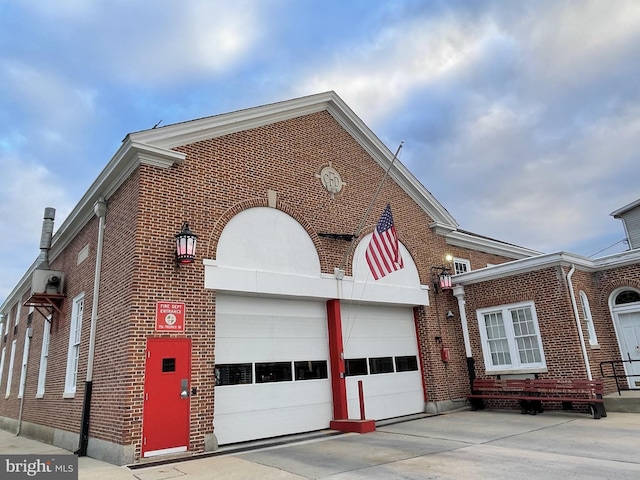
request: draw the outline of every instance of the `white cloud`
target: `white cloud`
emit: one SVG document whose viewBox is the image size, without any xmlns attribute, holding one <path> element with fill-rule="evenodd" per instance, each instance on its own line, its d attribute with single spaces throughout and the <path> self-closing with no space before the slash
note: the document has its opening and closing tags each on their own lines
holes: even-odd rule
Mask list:
<svg viewBox="0 0 640 480">
<path fill-rule="evenodd" d="M 3 260 L 2 268 L 3 274 L 0 280 L 0 303 L 26 271 L 26 266 L 31 264 L 39 255 L 39 244 L 44 208 L 50 206 L 56 208 L 56 225 L 60 225 L 71 210 L 72 204 L 61 185 L 59 178 L 42 165 L 22 160 L 12 155 L 2 155 L 0 159 L 0 175 L 3 181 L 3 187 L 0 191 L 0 229 L 3 233 L 3 240 L 0 244 L 0 256 Z"/>
<path fill-rule="evenodd" d="M 178 81 L 193 80 L 193 76 L 219 74 L 238 65 L 257 43 L 263 32 L 263 25 L 260 21 L 262 5 L 251 1 L 221 2 L 193 1 L 166 3 L 164 13 L 146 20 L 144 12 L 138 12 L 137 17 L 121 23 L 118 38 L 114 39 L 119 48 L 113 49 L 110 44 L 103 52 L 113 70 L 114 76 L 128 82 L 153 82 L 157 84 L 168 84 Z M 105 30 L 101 35 L 109 35 Z"/>
<path fill-rule="evenodd" d="M 74 87 L 71 81 L 61 77 L 57 74 L 23 63 L 5 61 L 0 64 L 0 83 L 5 91 L 9 91 L 15 99 L 19 99 L 19 108 L 33 119 L 38 134 L 52 142 L 62 144 L 69 140 L 65 138 L 80 126 L 84 126 L 92 119 L 95 112 L 95 92 L 87 88 Z M 24 138 L 28 133 L 18 134 Z M 34 132 L 32 131 L 27 135 L 32 136 Z"/>
<path fill-rule="evenodd" d="M 472 59 L 476 43 L 486 25 L 481 24 L 471 25 L 452 19 L 417 18 L 403 21 L 402 25 L 386 27 L 366 45 L 356 48 L 348 49 L 331 66 L 311 66 L 315 70 L 299 81 L 298 94 L 306 94 L 329 90 L 335 90 L 355 111 L 360 113 L 370 122 L 390 114 L 409 99 L 414 93 L 445 77 L 451 77 Z"/>
<path fill-rule="evenodd" d="M 559 82 L 560 89 L 587 78 L 591 81 L 601 76 L 622 55 L 637 54 L 636 43 L 640 36 L 640 3 L 634 0 L 618 0 L 612 3 L 596 0 L 580 1 L 552 2 L 544 13 L 537 11 L 524 20 L 525 29 L 515 34 L 528 44 L 526 54 L 531 71 L 538 71 L 540 80 L 546 79 Z"/>
</svg>

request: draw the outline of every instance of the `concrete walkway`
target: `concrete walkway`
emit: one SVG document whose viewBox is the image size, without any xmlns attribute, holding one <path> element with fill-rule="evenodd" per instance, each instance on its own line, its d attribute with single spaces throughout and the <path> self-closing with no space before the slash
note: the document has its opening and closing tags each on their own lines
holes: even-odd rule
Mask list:
<svg viewBox="0 0 640 480">
<path fill-rule="evenodd" d="M 550 479 L 569 478 L 590 479 L 640 479 L 640 414 L 611 412 L 606 418 L 595 420 L 585 414 L 547 412 L 537 415 L 522 415 L 518 412 L 485 410 L 476 412 L 462 411 L 381 426 L 374 433 L 329 435 L 261 449 L 194 458 L 176 463 L 132 469 L 107 464 L 85 457 L 79 459 L 79 479 L 128 479 L 151 480 L 178 479 L 220 479 L 243 480 L 266 479 L 321 479 L 326 480 L 385 479 Z M 70 453 L 63 450 L 0 431 L 0 453 Z"/>
</svg>

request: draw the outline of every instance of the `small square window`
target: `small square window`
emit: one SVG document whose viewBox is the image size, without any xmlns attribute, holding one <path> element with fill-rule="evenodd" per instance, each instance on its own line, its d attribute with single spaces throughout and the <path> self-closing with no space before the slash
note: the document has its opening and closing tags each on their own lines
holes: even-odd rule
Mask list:
<svg viewBox="0 0 640 480">
<path fill-rule="evenodd" d="M 469 259 L 455 258 L 453 259 L 454 273 L 454 274 L 458 274 L 465 273 L 471 271 L 471 267 Z"/>
<path fill-rule="evenodd" d="M 166 373 L 175 372 L 176 368 L 176 359 L 174 358 L 163 358 L 162 361 L 162 373 Z"/>
</svg>

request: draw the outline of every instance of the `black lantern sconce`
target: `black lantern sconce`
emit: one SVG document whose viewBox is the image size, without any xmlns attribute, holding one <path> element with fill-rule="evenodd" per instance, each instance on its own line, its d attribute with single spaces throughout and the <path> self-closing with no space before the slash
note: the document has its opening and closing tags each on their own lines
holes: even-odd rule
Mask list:
<svg viewBox="0 0 640 480">
<path fill-rule="evenodd" d="M 434 284 L 434 292 L 452 290 L 452 281 L 450 273 L 451 269 L 450 267 L 442 266 L 435 266 L 431 267 L 433 286 Z"/>
<path fill-rule="evenodd" d="M 182 231 L 175 235 L 176 243 L 176 258 L 179 265 L 189 264 L 194 262 L 195 258 L 196 245 L 197 241 L 197 236 L 190 231 L 188 222 L 184 222 L 182 226 Z"/>
</svg>

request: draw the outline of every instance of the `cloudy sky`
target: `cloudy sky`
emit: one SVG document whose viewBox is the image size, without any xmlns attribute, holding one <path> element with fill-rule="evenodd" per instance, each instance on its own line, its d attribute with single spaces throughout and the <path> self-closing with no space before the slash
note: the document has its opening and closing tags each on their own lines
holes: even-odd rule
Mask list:
<svg viewBox="0 0 640 480">
<path fill-rule="evenodd" d="M 197 118 L 334 89 L 393 152 L 404 141 L 400 159 L 457 220 L 461 228 L 545 252 L 567 251 L 587 256 L 600 256 L 627 249 L 622 223 L 608 214 L 640 197 L 640 0 L 436 1 L 304 0 L 55 0 L 1 0 L 0 11 L 0 304 L 37 257 L 44 206 L 56 207 L 59 226 L 119 146 L 127 133 Z"/>
</svg>

